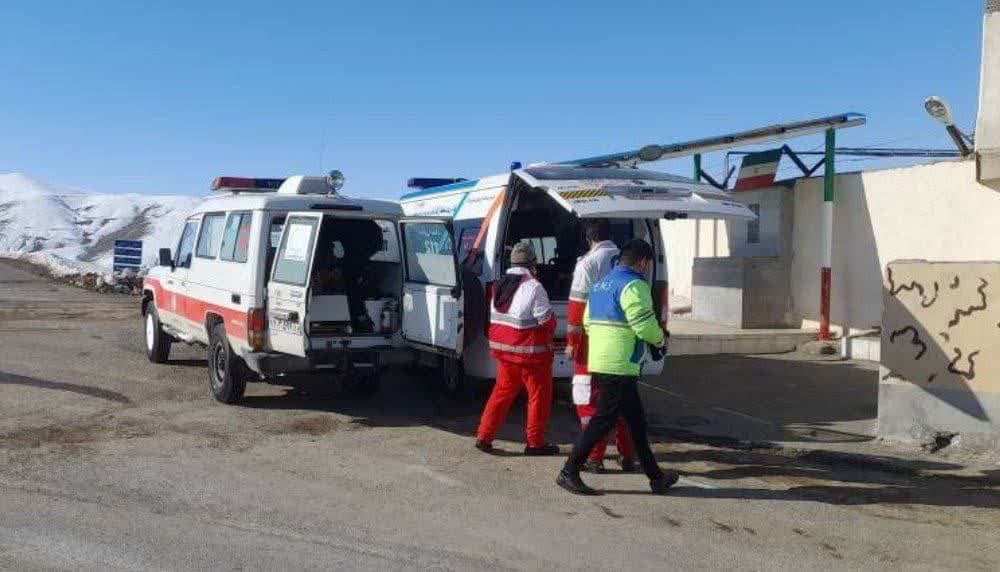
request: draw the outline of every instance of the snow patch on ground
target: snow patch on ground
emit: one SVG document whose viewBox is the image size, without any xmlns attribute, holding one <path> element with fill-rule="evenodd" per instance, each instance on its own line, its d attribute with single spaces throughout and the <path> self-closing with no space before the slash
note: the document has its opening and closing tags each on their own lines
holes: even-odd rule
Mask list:
<svg viewBox="0 0 1000 572">
<path fill-rule="evenodd" d="M 19 258 L 48 267 L 54 274 L 61 275 L 88 272 L 107 274 L 111 273 L 114 241 L 120 239 L 143 240 L 143 265 L 155 264 L 158 249 L 164 247 L 173 248 L 185 219 L 202 198 L 181 195 L 101 194 L 47 184 L 22 173 L 0 174 L 0 257 Z"/>
</svg>

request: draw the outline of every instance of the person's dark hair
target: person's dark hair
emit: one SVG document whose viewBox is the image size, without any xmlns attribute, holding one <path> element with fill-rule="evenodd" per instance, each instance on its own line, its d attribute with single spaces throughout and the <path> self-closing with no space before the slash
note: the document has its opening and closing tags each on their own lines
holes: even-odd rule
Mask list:
<svg viewBox="0 0 1000 572">
<path fill-rule="evenodd" d="M 634 266 L 645 260 L 652 260 L 654 255 L 652 247 L 649 243 L 641 239 L 633 239 L 624 245 L 620 252 L 619 262 L 626 266 Z"/>
<path fill-rule="evenodd" d="M 592 219 L 584 221 L 584 234 L 587 240 L 593 242 L 599 242 L 611 239 L 610 225 L 607 219 Z"/>
</svg>

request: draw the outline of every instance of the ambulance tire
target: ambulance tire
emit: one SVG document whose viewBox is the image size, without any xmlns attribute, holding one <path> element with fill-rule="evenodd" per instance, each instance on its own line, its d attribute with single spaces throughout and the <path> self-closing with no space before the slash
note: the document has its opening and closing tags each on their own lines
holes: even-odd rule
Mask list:
<svg viewBox="0 0 1000 572">
<path fill-rule="evenodd" d="M 237 402 L 242 398 L 245 391 L 248 374 L 247 369 L 241 358 L 233 351 L 226 336 L 224 325 L 220 323 L 211 327 L 208 351 L 208 364 L 210 389 L 214 398 L 221 403 L 232 404 Z"/>
<path fill-rule="evenodd" d="M 158 317 L 156 309 L 152 301 L 149 301 L 146 306 L 146 310 L 144 318 L 145 338 L 145 347 L 148 360 L 153 363 L 161 364 L 168 362 L 172 339 L 163 329 Z"/>
</svg>

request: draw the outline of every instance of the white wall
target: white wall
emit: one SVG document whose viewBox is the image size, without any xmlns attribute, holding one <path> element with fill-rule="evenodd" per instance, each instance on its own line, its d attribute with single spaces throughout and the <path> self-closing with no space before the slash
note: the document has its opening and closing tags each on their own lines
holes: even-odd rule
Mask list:
<svg viewBox="0 0 1000 572">
<path fill-rule="evenodd" d="M 882 280 L 887 262 L 904 259 L 924 259 L 934 261 L 1000 260 L 1000 195 L 976 182 L 975 161 L 946 161 L 927 165 L 838 175 L 835 182 L 831 309 L 833 329 L 840 332 L 845 326 L 854 332 L 880 325 L 882 314 Z M 792 257 L 791 272 L 793 312 L 801 318 L 803 327 L 818 327 L 821 246 L 820 239 L 823 185 L 822 177 L 797 180 L 793 192 Z M 711 221 L 701 221 L 702 239 L 695 240 L 695 221 L 678 221 L 662 223 L 668 256 L 670 286 L 674 294 L 690 298 L 692 265 L 697 241 L 702 256 L 711 256 Z M 728 232 L 725 223 L 717 224 L 716 244 L 726 244 L 732 236 L 734 254 L 744 249 L 746 222 L 733 222 Z M 736 195 L 743 202 L 758 202 L 759 194 L 779 192 L 764 190 Z M 729 248 L 718 247 L 715 256 L 729 256 Z M 761 227 L 762 241 L 768 223 Z"/>
<path fill-rule="evenodd" d="M 671 295 L 691 301 L 693 259 L 696 257 L 696 248 L 699 257 L 730 256 L 729 230 L 724 221 L 712 220 L 677 220 L 671 221 L 661 220 L 661 233 L 663 238 L 668 268 L 668 280 Z"/>
<path fill-rule="evenodd" d="M 834 216 L 833 277 L 831 320 L 836 326 L 863 329 L 882 323 L 882 277 L 889 261 L 908 259 L 951 261 L 1000 260 L 1000 195 L 977 183 L 974 161 L 948 161 L 928 165 L 839 175 L 836 180 Z M 800 180 L 795 189 L 795 214 L 793 238 L 792 283 L 794 308 L 801 316 L 806 327 L 818 323 L 819 284 L 819 235 L 822 195 L 822 178 Z"/>
</svg>

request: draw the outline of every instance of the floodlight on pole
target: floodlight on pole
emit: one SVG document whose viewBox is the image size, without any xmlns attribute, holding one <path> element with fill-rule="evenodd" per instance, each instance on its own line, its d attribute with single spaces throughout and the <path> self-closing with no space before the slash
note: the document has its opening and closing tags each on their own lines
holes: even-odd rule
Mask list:
<svg viewBox="0 0 1000 572">
<path fill-rule="evenodd" d="M 943 124 L 959 151 L 963 157 L 970 155 L 972 151 L 967 144 L 965 140 L 965 136 L 955 125 L 953 116 L 949 106 L 943 99 L 937 96 L 931 96 L 925 99 L 924 105 L 925 109 L 930 117 Z"/>
</svg>

